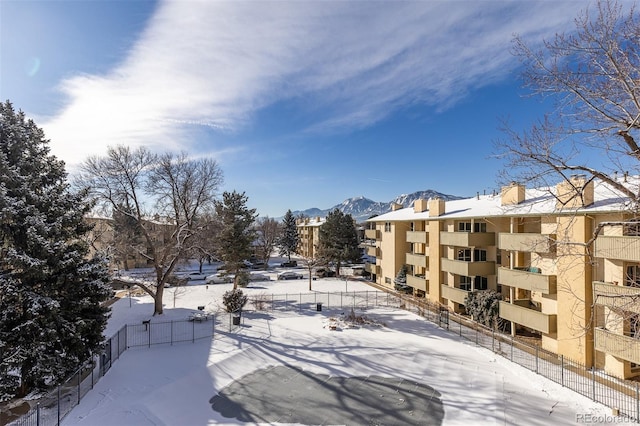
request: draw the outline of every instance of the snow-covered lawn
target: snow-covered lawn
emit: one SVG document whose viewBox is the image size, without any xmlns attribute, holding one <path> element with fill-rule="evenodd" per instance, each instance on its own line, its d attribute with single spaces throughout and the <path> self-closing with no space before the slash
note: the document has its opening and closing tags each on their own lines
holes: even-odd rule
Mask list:
<svg viewBox="0 0 640 426">
<path fill-rule="evenodd" d="M 590 415 L 611 418 L 610 410 L 448 332 L 409 312 L 384 308 L 374 308 L 355 312 L 385 326 L 370 325 L 332 330 L 328 327 L 330 317 L 339 320 L 350 311 L 330 308 L 322 311 L 245 313 L 242 327 L 230 332 L 222 320 L 213 340 L 205 339 L 190 343 L 129 349 L 115 362 L 110 370 L 63 421 L 63 425 L 179 425 L 246 424 L 236 418 L 228 418 L 216 411 L 214 402 L 223 392 L 227 398 L 229 386 L 256 372 L 279 366 L 298 368 L 312 375 L 325 375 L 330 378 L 379 377 L 422 384 L 434 388 L 444 410 L 443 425 L 507 424 L 522 425 L 576 424 L 577 416 Z M 231 284 L 206 285 L 202 282 L 193 282 L 174 298 L 172 288 L 166 291 L 164 316 L 151 318 L 152 300 L 148 296 L 125 298 L 114 304 L 107 334 L 112 334 L 125 323 L 137 324 L 146 319 L 153 321 L 182 320 L 199 306 L 205 306 L 207 311 L 216 311 L 221 304 L 222 293 L 231 288 Z M 274 382 L 260 395 L 250 395 L 245 418 L 260 418 L 254 423 L 287 423 L 287 417 L 271 418 L 251 417 L 251 410 L 259 406 L 277 403 L 290 409 L 292 419 L 320 397 L 317 389 L 287 389 L 288 377 L 282 380 L 270 378 Z M 308 280 L 258 282 L 244 290 L 250 294 L 291 294 L 308 292 Z M 328 278 L 313 281 L 313 289 L 318 292 L 374 290 L 365 283 Z M 425 401 L 413 401 L 390 395 L 373 395 L 380 398 L 393 397 L 395 408 L 410 416 L 411 407 L 418 407 Z M 326 424 L 334 424 L 339 412 L 332 408 L 332 416 L 325 414 Z M 339 399 L 336 406 L 348 407 L 348 403 Z M 416 418 L 415 424 L 426 424 L 423 418 Z M 331 401 L 331 396 L 323 395 L 324 400 Z M 371 406 L 374 414 L 380 407 Z"/>
</svg>

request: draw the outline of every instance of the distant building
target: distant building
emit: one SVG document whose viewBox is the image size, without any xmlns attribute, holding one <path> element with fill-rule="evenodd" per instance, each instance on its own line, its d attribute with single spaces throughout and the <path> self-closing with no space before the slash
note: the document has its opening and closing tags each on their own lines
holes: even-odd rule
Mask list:
<svg viewBox="0 0 640 426">
<path fill-rule="evenodd" d="M 326 222 L 326 218 L 315 217 L 314 219 L 309 218 L 297 219 L 296 223 L 299 237 L 300 239 L 298 247 L 298 254 L 307 258 L 315 258 L 317 254 L 316 250 L 319 242 L 319 227 Z"/>
</svg>

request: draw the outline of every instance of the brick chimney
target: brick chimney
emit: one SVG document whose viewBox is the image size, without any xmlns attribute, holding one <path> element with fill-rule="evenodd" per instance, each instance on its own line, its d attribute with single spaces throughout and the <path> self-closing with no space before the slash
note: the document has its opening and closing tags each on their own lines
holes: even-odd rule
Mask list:
<svg viewBox="0 0 640 426">
<path fill-rule="evenodd" d="M 397 204 L 399 203 L 392 202 L 391 205 L 391 210 L 394 211 L 398 210 L 403 208 L 402 204 Z"/>
<path fill-rule="evenodd" d="M 428 203 L 429 217 L 436 217 L 440 216 L 445 213 L 445 200 L 438 198 L 433 198 L 435 199 L 430 199 Z"/>
<path fill-rule="evenodd" d="M 577 208 L 589 206 L 594 202 L 594 185 L 593 180 L 587 181 L 586 176 L 581 174 L 579 175 L 572 175 L 568 181 L 563 181 L 557 184 L 556 188 L 557 192 L 557 197 L 556 208 L 560 209 L 565 208 Z"/>
<path fill-rule="evenodd" d="M 503 206 L 521 204 L 525 199 L 525 186 L 515 182 L 513 182 L 507 186 L 502 187 L 501 192 L 501 205 Z"/>
<path fill-rule="evenodd" d="M 414 212 L 416 213 L 420 213 L 426 211 L 428 208 L 428 204 L 427 200 L 423 199 L 416 199 L 414 203 Z"/>
</svg>

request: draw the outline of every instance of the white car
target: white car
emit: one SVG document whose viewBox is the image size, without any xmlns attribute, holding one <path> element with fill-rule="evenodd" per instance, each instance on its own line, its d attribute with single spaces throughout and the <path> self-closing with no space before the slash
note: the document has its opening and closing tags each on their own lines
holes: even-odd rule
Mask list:
<svg viewBox="0 0 640 426">
<path fill-rule="evenodd" d="M 230 274 L 231 275 L 223 274 L 216 274 L 218 275 L 213 275 L 206 278 L 205 282 L 208 284 L 217 284 L 232 283 L 234 280 L 234 275 Z"/>
<path fill-rule="evenodd" d="M 191 272 L 186 274 L 183 276 L 189 280 L 205 280 L 207 279 L 207 275 L 199 272 Z"/>
</svg>

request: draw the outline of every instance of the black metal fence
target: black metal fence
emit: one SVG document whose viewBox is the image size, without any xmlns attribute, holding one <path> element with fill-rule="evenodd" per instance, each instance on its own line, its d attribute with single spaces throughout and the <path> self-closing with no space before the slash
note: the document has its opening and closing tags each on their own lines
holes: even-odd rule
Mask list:
<svg viewBox="0 0 640 426">
<path fill-rule="evenodd" d="M 437 325 L 536 373 L 595 401 L 612 408 L 612 414 L 618 413 L 629 421 L 640 422 L 640 388 L 638 383 L 608 376 L 577 362 L 545 350 L 534 344 L 527 343 L 485 327 L 436 303 L 406 295 L 377 291 L 345 292 L 327 293 L 304 293 L 251 295 L 244 311 L 320 311 L 324 309 L 364 309 L 376 307 L 386 307 L 404 309 L 415 312 Z M 83 365 L 68 381 L 40 400 L 36 408 L 18 419 L 7 423 L 16 426 L 42 426 L 57 425 L 108 370 L 127 348 L 190 342 L 215 336 L 217 320 L 220 328 L 228 322 L 229 331 L 239 324 L 228 314 L 215 316 L 211 314 L 194 320 L 155 322 L 146 321 L 141 324 L 126 325 L 107 341 L 103 353 Z"/>
<path fill-rule="evenodd" d="M 426 300 L 398 294 L 400 307 L 413 311 L 444 328 L 523 367 L 612 409 L 611 420 L 616 423 L 615 416 L 620 415 L 619 421 L 640 422 L 640 386 L 638 382 L 621 379 L 610 376 L 560 355 L 545 350 L 538 346 L 498 332 L 472 321 L 467 317 L 452 312 L 441 305 Z M 588 419 L 588 413 L 584 413 L 584 422 Z M 581 413 L 577 413 L 576 419 L 580 420 Z"/>
</svg>

